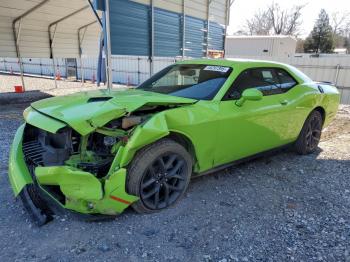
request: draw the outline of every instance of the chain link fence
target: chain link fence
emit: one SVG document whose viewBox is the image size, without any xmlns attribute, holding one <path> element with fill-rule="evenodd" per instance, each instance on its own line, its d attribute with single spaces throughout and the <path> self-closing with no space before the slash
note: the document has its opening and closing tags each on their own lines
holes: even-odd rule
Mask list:
<svg viewBox="0 0 350 262">
<path fill-rule="evenodd" d="M 57 77 L 66 78 L 70 80 L 83 81 L 87 80 L 95 82 L 97 77 L 97 58 L 89 57 L 90 58 L 74 59 L 54 59 L 54 67 L 53 64 L 53 60 L 46 58 L 26 58 L 22 59 L 24 70 L 24 74 L 29 75 L 45 77 Z M 151 64 L 149 58 L 144 56 L 114 56 L 112 60 L 113 82 L 118 84 L 131 85 L 137 85 L 141 83 L 151 76 Z M 18 59 L 14 58 L 0 58 L 0 72 L 10 74 L 20 74 L 20 69 Z M 183 58 L 156 57 L 153 61 L 153 71 L 156 72 L 177 61 Z"/>
<path fill-rule="evenodd" d="M 341 103 L 346 104 L 350 104 L 350 56 L 333 56 L 317 57 L 304 56 L 300 57 L 248 57 L 250 58 L 276 61 L 290 64 L 298 68 L 306 74 L 316 81 L 326 81 L 334 83 L 338 88 L 341 94 Z M 97 77 L 97 58 L 90 57 L 79 59 L 53 59 L 36 58 L 26 58 L 22 60 L 25 74 L 49 78 L 57 76 L 70 80 L 95 82 Z M 117 84 L 134 86 L 138 85 L 150 77 L 152 72 L 151 65 L 154 73 L 173 63 L 182 59 L 182 57 L 155 57 L 152 66 L 148 57 L 144 56 L 113 56 L 112 60 L 113 82 Z M 11 74 L 19 74 L 20 70 L 17 58 L 0 58 L 0 72 Z"/>
</svg>

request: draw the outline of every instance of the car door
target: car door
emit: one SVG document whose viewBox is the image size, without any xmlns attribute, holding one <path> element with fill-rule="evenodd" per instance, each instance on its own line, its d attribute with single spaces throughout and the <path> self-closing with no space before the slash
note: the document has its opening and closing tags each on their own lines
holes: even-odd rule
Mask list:
<svg viewBox="0 0 350 262">
<path fill-rule="evenodd" d="M 218 138 L 219 136 L 218 146 L 215 155 L 215 166 L 223 164 L 253 155 L 282 145 L 286 143 L 288 139 L 283 136 L 288 127 L 289 119 L 285 117 L 285 103 L 284 92 L 281 87 L 279 78 L 274 68 L 254 68 L 243 71 L 237 78 L 219 106 L 219 121 Z M 244 90 L 250 88 L 256 88 L 263 93 L 262 99 L 258 101 L 245 101 L 242 106 L 237 106 L 235 103 L 241 96 Z"/>
</svg>

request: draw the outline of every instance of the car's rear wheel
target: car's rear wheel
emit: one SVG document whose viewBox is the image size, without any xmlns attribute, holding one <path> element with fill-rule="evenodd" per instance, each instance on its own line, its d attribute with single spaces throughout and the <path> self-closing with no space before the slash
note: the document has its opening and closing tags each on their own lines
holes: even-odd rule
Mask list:
<svg viewBox="0 0 350 262">
<path fill-rule="evenodd" d="M 163 139 L 150 145 L 139 151 L 128 168 L 127 191 L 131 194 L 138 196 L 140 199 L 131 206 L 139 213 L 151 213 L 174 205 L 184 194 L 188 186 L 192 171 L 192 162 L 190 154 L 186 151 L 184 147 L 172 140 L 168 139 Z"/>
<path fill-rule="evenodd" d="M 295 144 L 295 151 L 298 153 L 303 155 L 313 153 L 317 149 L 321 135 L 323 123 L 323 119 L 321 114 L 319 111 L 315 110 L 310 113 L 310 114 L 306 120 L 298 138 Z"/>
</svg>

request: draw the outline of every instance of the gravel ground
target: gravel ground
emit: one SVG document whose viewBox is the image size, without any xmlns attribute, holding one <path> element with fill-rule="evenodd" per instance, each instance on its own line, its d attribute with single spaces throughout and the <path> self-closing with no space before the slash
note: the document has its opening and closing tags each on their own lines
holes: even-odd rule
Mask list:
<svg viewBox="0 0 350 262">
<path fill-rule="evenodd" d="M 63 80 L 57 81 L 58 88 L 55 88 L 54 80 L 46 78 L 32 77 L 28 76 L 24 77 L 26 92 L 22 94 L 14 93 L 14 85 L 21 85 L 21 81 L 19 77 L 15 75 L 1 74 L 0 72 L 0 105 L 3 104 L 17 103 L 30 102 L 31 100 L 42 99 L 47 97 L 54 96 L 69 94 L 74 93 L 80 91 L 87 91 L 106 88 L 102 83 L 100 87 L 88 81 L 84 85 L 80 82 L 67 81 Z M 123 85 L 113 85 L 113 88 L 124 87 Z"/>
<path fill-rule="evenodd" d="M 0 104 L 0 152 L 1 156 L 0 169 L 0 198 L 2 202 L 0 206 L 0 255 L 2 261 L 171 261 L 350 261 L 350 106 L 342 106 L 335 121 L 325 131 L 317 153 L 306 156 L 298 156 L 291 152 L 284 152 L 236 166 L 223 171 L 192 180 L 187 194 L 177 206 L 156 214 L 141 215 L 129 210 L 113 220 L 98 222 L 85 222 L 76 218 L 61 216 L 39 229 L 31 223 L 19 200 L 14 199 L 7 177 L 7 165 L 9 148 L 16 129 L 21 124 L 21 113 L 27 104 L 7 105 Z"/>
</svg>

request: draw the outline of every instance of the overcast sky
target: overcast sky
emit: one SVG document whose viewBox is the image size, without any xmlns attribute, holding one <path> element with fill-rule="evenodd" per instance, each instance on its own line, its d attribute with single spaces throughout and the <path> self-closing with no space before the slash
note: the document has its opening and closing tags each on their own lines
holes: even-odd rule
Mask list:
<svg viewBox="0 0 350 262">
<path fill-rule="evenodd" d="M 284 8 L 292 7 L 294 5 L 306 4 L 302 12 L 302 37 L 306 37 L 312 29 L 315 21 L 321 8 L 325 9 L 329 15 L 334 12 L 343 12 L 345 11 L 350 12 L 350 0 L 274 0 L 274 2 L 280 4 Z M 230 25 L 228 29 L 228 33 L 231 34 L 243 28 L 245 24 L 246 19 L 250 18 L 257 10 L 266 8 L 266 6 L 270 4 L 273 0 L 235 0 L 231 8 L 230 21 Z"/>
</svg>

